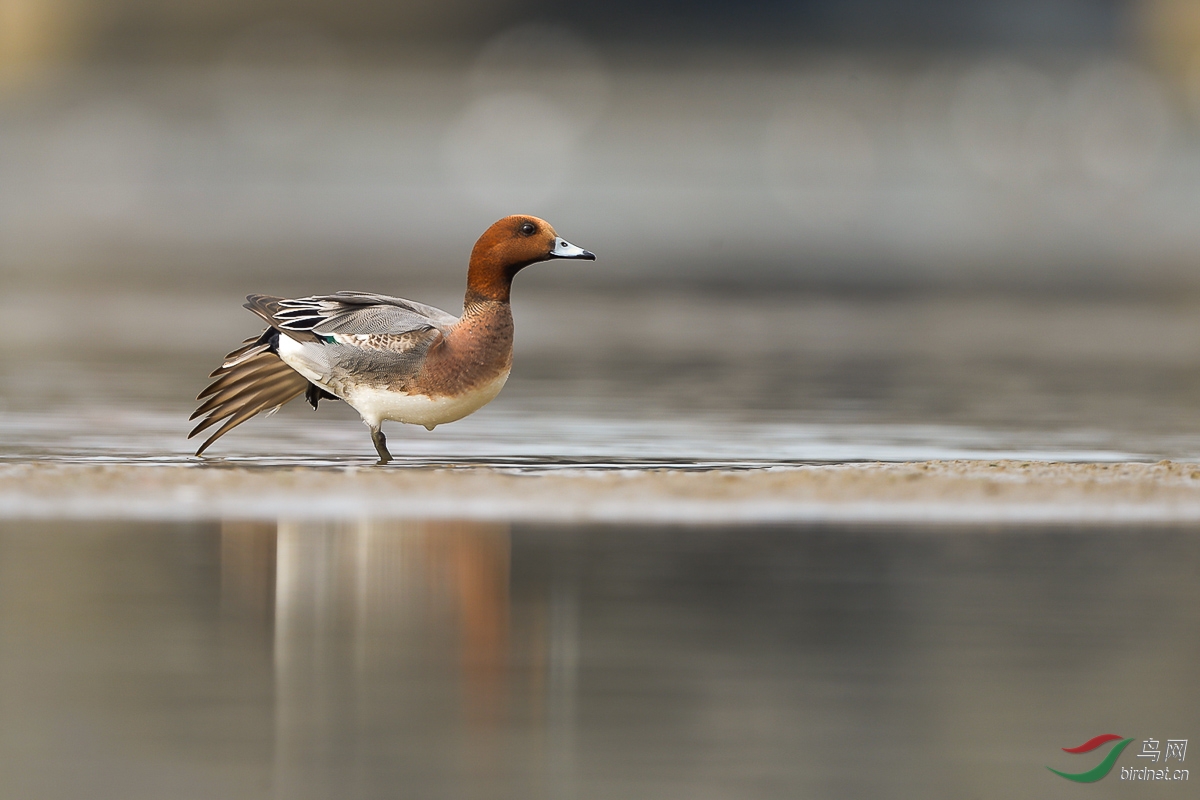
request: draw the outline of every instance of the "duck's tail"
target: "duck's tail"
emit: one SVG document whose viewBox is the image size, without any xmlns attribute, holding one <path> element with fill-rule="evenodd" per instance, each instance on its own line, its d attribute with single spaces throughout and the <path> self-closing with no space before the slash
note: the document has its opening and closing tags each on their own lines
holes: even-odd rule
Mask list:
<svg viewBox="0 0 1200 800">
<path fill-rule="evenodd" d="M 261 412 L 276 409 L 305 392 L 310 382 L 282 361 L 276 353 L 277 332 L 269 328 L 262 335 L 246 340 L 241 347 L 227 355 L 223 364 L 209 376 L 216 378 L 196 398 L 204 401 L 188 419 L 206 416 L 188 435 L 189 439 L 221 421 L 226 420 L 197 450 L 196 455 L 200 455 L 218 438 L 233 428 Z"/>
</svg>

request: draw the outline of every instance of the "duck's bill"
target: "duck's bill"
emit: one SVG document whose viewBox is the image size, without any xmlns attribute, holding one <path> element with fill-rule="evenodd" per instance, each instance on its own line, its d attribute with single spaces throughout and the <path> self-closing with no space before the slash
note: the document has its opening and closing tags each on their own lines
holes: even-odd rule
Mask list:
<svg viewBox="0 0 1200 800">
<path fill-rule="evenodd" d="M 573 259 L 596 260 L 595 254 L 569 243 L 560 237 L 556 237 L 554 246 L 550 253 L 550 258 L 562 258 Z"/>
</svg>

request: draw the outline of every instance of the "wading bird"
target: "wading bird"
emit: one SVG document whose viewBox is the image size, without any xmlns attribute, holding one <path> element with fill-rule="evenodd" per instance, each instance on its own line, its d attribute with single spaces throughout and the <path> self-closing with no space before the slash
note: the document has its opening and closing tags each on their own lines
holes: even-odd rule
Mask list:
<svg viewBox="0 0 1200 800">
<path fill-rule="evenodd" d="M 251 294 L 244 306 L 260 316 L 270 327 L 227 355 L 222 365 L 209 376 L 216 379 L 196 398 L 204 401 L 190 418 L 204 417 L 187 438 L 225 421 L 196 451 L 199 457 L 217 438 L 262 411 L 273 411 L 302 393 L 315 410 L 321 399 L 342 399 L 362 415 L 382 465 L 392 460 L 382 428 L 384 420 L 422 425 L 429 429 L 465 417 L 494 399 L 506 382 L 511 367 L 513 336 L 510 294 L 512 278 L 527 265 L 552 259 L 595 259 L 595 255 L 560 238 L 545 220 L 518 214 L 497 221 L 477 240 L 470 258 L 463 311 L 460 317 L 421 303 L 378 294 L 347 292 L 290 299 Z"/>
</svg>

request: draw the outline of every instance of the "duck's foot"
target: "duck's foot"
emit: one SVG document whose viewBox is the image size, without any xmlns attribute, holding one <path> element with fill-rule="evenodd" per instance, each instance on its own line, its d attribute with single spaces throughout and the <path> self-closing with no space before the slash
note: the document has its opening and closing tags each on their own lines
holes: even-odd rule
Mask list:
<svg viewBox="0 0 1200 800">
<path fill-rule="evenodd" d="M 380 428 L 371 428 L 371 437 L 380 459 L 377 465 L 385 465 L 393 460 L 393 459 L 386 445 L 386 438 Z"/>
</svg>

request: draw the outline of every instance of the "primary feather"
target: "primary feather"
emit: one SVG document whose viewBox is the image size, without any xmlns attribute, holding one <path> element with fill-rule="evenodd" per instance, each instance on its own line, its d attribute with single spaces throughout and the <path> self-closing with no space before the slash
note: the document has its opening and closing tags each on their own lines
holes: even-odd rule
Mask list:
<svg viewBox="0 0 1200 800">
<path fill-rule="evenodd" d="M 260 412 L 277 408 L 304 393 L 309 384 L 308 380 L 285 364 L 276 354 L 264 349 L 249 355 L 235 351 L 228 356 L 225 363 L 213 373 L 216 378 L 196 399 L 209 399 L 192 414 L 191 419 L 204 415 L 208 415 L 188 434 L 191 438 L 223 420 L 224 424 L 205 440 L 198 450 L 198 456 L 222 435 Z"/>
</svg>

